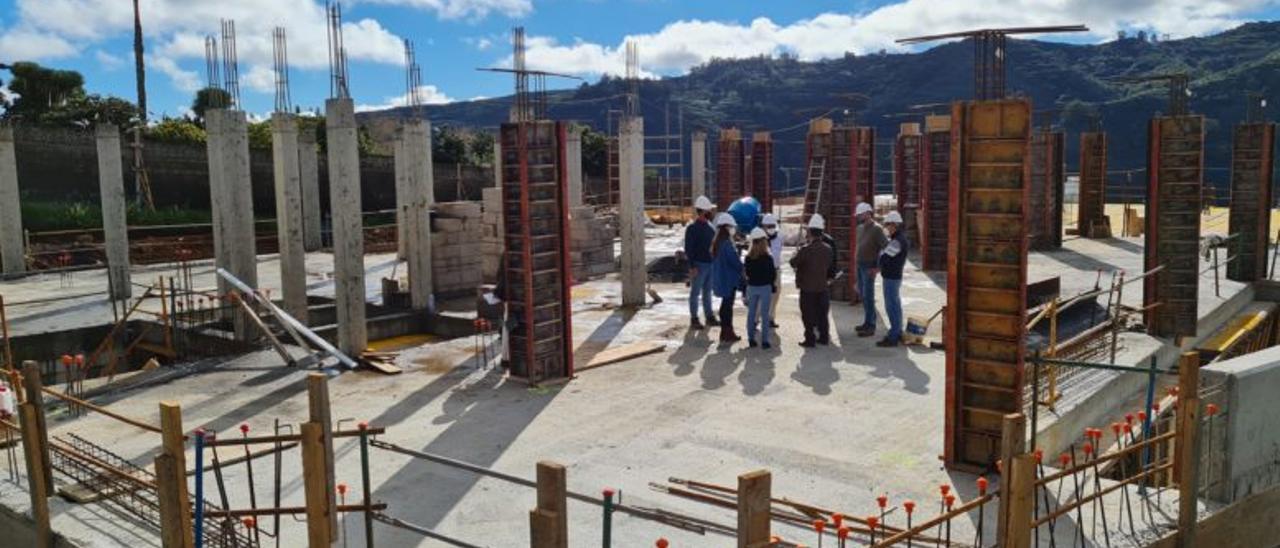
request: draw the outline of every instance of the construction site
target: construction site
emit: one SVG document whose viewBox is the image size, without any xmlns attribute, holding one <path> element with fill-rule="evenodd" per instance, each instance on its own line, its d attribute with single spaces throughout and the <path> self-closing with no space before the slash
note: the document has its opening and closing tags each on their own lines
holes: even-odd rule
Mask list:
<svg viewBox="0 0 1280 548">
<path fill-rule="evenodd" d="M 240 108 L 235 22 L 205 40 L 209 86 L 225 91 L 226 102 L 205 113 L 210 224 L 155 234 L 126 223 L 126 172 L 146 175 L 130 133 L 105 122 L 92 128 L 103 229 L 73 237 L 24 231 L 19 178 L 21 127 L 0 124 L 0 321 L 3 331 L 0 431 L 0 546 L 491 546 L 763 546 L 1280 547 L 1280 365 L 1274 175 L 1275 130 L 1260 94 L 1247 95 L 1248 121 L 1231 128 L 1230 196 L 1224 207 L 1205 199 L 1206 124 L 1184 73 L 1138 74 L 1132 81 L 1167 87 L 1168 105 L 1148 118 L 1143 192 L 1120 201 L 1108 192 L 1108 127 L 1068 133 L 1008 85 L 1007 39 L 1087 30 L 1081 25 L 993 29 L 901 39 L 905 45 L 960 40 L 973 44 L 973 94 L 904 114 L 897 135 L 826 116 L 803 118 L 803 193 L 779 183 L 779 132 L 746 130 L 750 123 L 691 128 L 676 152 L 687 179 L 654 187 L 645 178 L 671 164 L 670 128 L 661 129 L 665 159 L 655 165 L 652 134 L 638 108 L 643 52 L 627 46 L 627 91 L 608 130 L 608 170 L 599 187 L 584 181 L 581 127 L 547 115 L 547 86 L 566 75 L 527 68 L 524 28 L 512 30 L 512 67 L 485 69 L 474 77 L 515 80 L 509 119 L 494 131 L 493 162 L 476 199 L 437 200 L 431 137 L 413 45 L 406 43 L 406 89 L 415 114 L 394 132 L 394 211 L 362 207 L 362 162 L 339 5 L 328 7 L 330 76 L 322 152 L 300 126 L 290 98 L 285 30 L 274 34 L 276 106 L 271 122 L 272 211 L 255 210 L 246 112 Z M 830 344 L 803 348 L 795 271 L 782 262 L 775 347 L 719 343 L 711 330 L 691 329 L 685 232 L 699 195 L 735 216 L 743 237 L 766 213 L 777 217 L 787 258 L 803 243 L 805 226 L 820 213 L 835 244 Z M 855 280 L 857 205 L 870 204 L 877 219 L 900 213 L 910 246 L 901 289 L 907 330 L 902 346 L 881 347 L 854 331 L 864 309 Z M 1078 143 L 1079 158 L 1067 161 L 1067 142 Z"/>
</svg>

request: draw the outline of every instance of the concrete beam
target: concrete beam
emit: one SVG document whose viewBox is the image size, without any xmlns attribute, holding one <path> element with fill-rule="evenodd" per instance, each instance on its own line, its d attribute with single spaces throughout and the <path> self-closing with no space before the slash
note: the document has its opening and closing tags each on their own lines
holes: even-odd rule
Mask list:
<svg viewBox="0 0 1280 548">
<path fill-rule="evenodd" d="M 24 246 L 24 238 L 21 218 L 20 199 L 13 128 L 8 125 L 0 125 L 0 267 L 4 274 L 19 274 L 26 270 Z"/>
<path fill-rule="evenodd" d="M 691 167 L 692 197 L 705 196 L 707 191 L 706 184 L 706 133 L 701 131 L 693 133 L 692 137 L 691 160 Z"/>
<path fill-rule="evenodd" d="M 225 239 L 222 251 L 228 256 L 228 271 L 250 287 L 258 287 L 256 255 L 256 238 L 254 220 L 247 118 L 243 110 L 224 111 L 222 139 L 222 192 L 221 203 L 224 209 L 221 218 Z M 244 314 L 237 313 L 233 315 L 235 335 L 238 340 L 249 340 L 255 336 L 254 327 Z"/>
<path fill-rule="evenodd" d="M 568 203 L 570 207 L 577 207 L 583 205 L 583 180 L 582 157 L 582 132 L 581 128 L 571 126 L 567 132 L 567 137 L 565 147 L 567 178 Z"/>
<path fill-rule="evenodd" d="M 405 227 L 409 280 L 412 308 L 416 310 L 428 310 L 433 307 L 432 249 L 430 225 L 430 213 L 434 200 L 433 162 L 431 150 L 431 135 L 429 122 L 425 120 L 412 120 L 406 124 L 398 152 L 406 159 L 405 170 L 407 201 L 398 209 L 407 223 Z"/>
<path fill-rule="evenodd" d="M 96 141 L 100 191 L 100 198 L 109 284 L 109 298 L 113 300 L 123 300 L 131 297 L 129 246 L 127 231 L 127 214 L 122 162 L 120 129 L 115 125 L 103 123 L 96 127 Z"/>
<path fill-rule="evenodd" d="M 363 229 L 357 129 L 353 101 L 349 97 L 326 100 L 326 124 L 333 241 L 335 292 L 339 349 L 350 356 L 358 356 L 367 349 L 367 336 L 363 250 Z"/>
<path fill-rule="evenodd" d="M 274 113 L 271 122 L 273 150 L 274 182 L 281 282 L 283 297 L 283 309 L 300 322 L 307 323 L 306 269 L 305 264 L 304 229 L 298 131 L 296 120 L 290 113 Z"/>
<path fill-rule="evenodd" d="M 644 140 L 643 119 L 638 117 L 623 121 L 619 139 L 620 153 L 620 168 L 619 233 L 621 240 L 621 258 L 622 306 L 642 306 L 645 302 L 647 275 L 645 256 L 644 219 Z"/>
<path fill-rule="evenodd" d="M 394 189 L 396 212 L 397 258 L 404 261 L 408 256 L 407 250 L 409 237 L 407 233 L 408 221 L 406 214 L 412 201 L 408 171 L 408 164 L 412 161 L 406 151 L 405 132 L 407 128 L 402 127 L 393 143 Z"/>
<path fill-rule="evenodd" d="M 322 246 L 322 217 L 318 171 L 318 154 L 315 133 L 309 130 L 298 133 L 299 172 L 302 201 L 304 250 L 310 252 L 319 250 Z"/>
</svg>

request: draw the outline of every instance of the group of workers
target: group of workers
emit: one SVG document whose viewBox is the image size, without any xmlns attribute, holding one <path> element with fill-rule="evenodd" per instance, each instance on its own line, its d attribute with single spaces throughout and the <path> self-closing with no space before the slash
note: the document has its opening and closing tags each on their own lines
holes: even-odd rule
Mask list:
<svg viewBox="0 0 1280 548">
<path fill-rule="evenodd" d="M 749 346 L 769 349 L 778 342 L 773 336 L 777 306 L 781 296 L 782 238 L 774 214 L 763 214 L 758 225 L 747 234 L 745 260 L 733 240 L 738 223 L 729 213 L 716 214 L 714 204 L 703 195 L 695 200 L 696 218 L 685 229 L 684 251 L 690 270 L 689 310 L 692 330 L 719 326 L 719 342 L 729 344 L 742 340 L 733 327 L 733 311 L 736 296 L 742 292 L 747 310 L 747 336 Z M 856 288 L 862 299 L 865 319 L 854 329 L 859 337 L 872 337 L 876 332 L 875 284 L 877 275 L 883 279 L 883 298 L 890 329 L 876 346 L 891 347 L 901 344 L 903 318 L 900 294 L 903 272 L 909 249 L 901 215 L 896 211 L 888 212 L 881 224 L 876 222 L 872 205 L 861 202 L 855 209 L 856 231 Z M 804 333 L 800 346 L 808 348 L 830 344 L 830 286 L 843 275 L 836 268 L 836 242 L 825 230 L 825 220 L 817 212 L 808 219 L 804 243 L 788 262 L 794 270 Z M 720 298 L 718 317 L 712 313 L 712 294 Z M 699 319 L 699 302 L 706 320 L 705 326 Z"/>
</svg>

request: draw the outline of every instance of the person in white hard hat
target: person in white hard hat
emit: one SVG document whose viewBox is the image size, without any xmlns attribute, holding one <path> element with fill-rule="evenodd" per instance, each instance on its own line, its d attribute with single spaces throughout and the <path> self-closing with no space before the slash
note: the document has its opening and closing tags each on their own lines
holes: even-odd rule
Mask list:
<svg viewBox="0 0 1280 548">
<path fill-rule="evenodd" d="M 747 318 L 747 335 L 750 348 L 756 346 L 756 328 L 758 319 L 761 328 L 760 347 L 767 350 L 771 348 L 771 325 L 770 306 L 776 290 L 778 272 L 769 249 L 768 235 L 764 229 L 757 227 L 749 235 L 750 245 L 744 267 L 747 282 L 746 293 L 748 313 Z"/>
<path fill-rule="evenodd" d="M 905 230 L 902 230 L 903 219 L 899 212 L 891 211 L 884 219 L 885 226 L 889 233 L 888 243 L 880 254 L 878 263 L 883 281 L 883 292 L 886 313 L 889 323 L 889 331 L 881 341 L 877 342 L 877 346 L 886 347 L 898 346 L 902 340 L 903 316 L 900 293 L 905 263 L 909 252 L 909 244 Z"/>
<path fill-rule="evenodd" d="M 706 196 L 699 196 L 694 203 L 696 218 L 686 227 L 684 237 L 684 252 L 689 265 L 690 292 L 689 296 L 690 328 L 694 330 L 702 330 L 703 326 L 698 317 L 698 306 L 699 300 L 708 325 L 717 326 L 718 322 L 712 312 L 711 268 L 713 260 L 711 244 L 716 232 L 711 222 L 715 206 Z"/>
<path fill-rule="evenodd" d="M 828 318 L 830 302 L 829 283 L 832 276 L 834 260 L 834 249 L 824 239 L 824 221 L 820 215 L 814 214 L 808 225 L 807 242 L 791 258 L 790 263 L 796 274 L 796 284 L 800 294 L 799 302 L 804 332 L 803 340 L 799 344 L 803 347 L 809 348 L 819 344 L 829 344 L 829 322 Z"/>
<path fill-rule="evenodd" d="M 727 213 L 721 213 L 714 219 L 717 230 L 711 246 L 713 259 L 712 268 L 712 283 L 715 294 L 721 298 L 719 310 L 719 323 L 720 327 L 719 342 L 724 343 L 732 343 L 740 340 L 732 325 L 732 312 L 735 294 L 743 279 L 743 265 L 733 241 L 733 233 L 737 225 L 735 219 Z"/>
<path fill-rule="evenodd" d="M 864 310 L 864 323 L 854 328 L 859 337 L 872 337 L 876 330 L 875 281 L 880 253 L 888 243 L 882 227 L 875 221 L 873 208 L 870 204 L 863 202 L 856 205 L 855 216 L 858 223 L 856 230 L 856 246 L 855 253 L 858 291 L 861 297 Z"/>
<path fill-rule="evenodd" d="M 783 237 L 779 234 L 777 218 L 772 213 L 763 215 L 761 226 L 766 234 L 769 244 L 769 250 L 777 271 L 778 283 L 774 284 L 775 290 L 771 299 L 769 315 L 771 327 L 777 328 L 777 308 L 782 295 L 782 286 L 780 282 L 781 274 Z"/>
</svg>

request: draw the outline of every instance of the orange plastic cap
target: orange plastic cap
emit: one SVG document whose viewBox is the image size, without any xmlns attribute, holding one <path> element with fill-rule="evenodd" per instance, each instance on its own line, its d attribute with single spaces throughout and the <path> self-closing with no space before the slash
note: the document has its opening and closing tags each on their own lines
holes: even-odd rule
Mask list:
<svg viewBox="0 0 1280 548">
<path fill-rule="evenodd" d="M 985 494 L 988 488 L 988 480 L 984 477 L 979 476 L 976 481 L 978 490 L 980 494 Z"/>
<path fill-rule="evenodd" d="M 820 533 L 822 533 L 826 525 L 826 521 L 821 519 L 817 519 L 813 521 L 813 525 L 814 529 Z"/>
<path fill-rule="evenodd" d="M 1219 411 L 1219 406 L 1215 404 L 1211 403 L 1206 405 L 1206 413 L 1210 416 L 1216 415 Z"/>
<path fill-rule="evenodd" d="M 841 513 L 833 513 L 831 517 L 833 523 L 836 528 L 842 527 L 845 516 Z"/>
<path fill-rule="evenodd" d="M 939 486 L 940 492 L 943 496 L 947 495 L 950 491 L 950 486 L 947 484 L 943 484 Z"/>
<path fill-rule="evenodd" d="M 913 513 L 916 504 L 912 501 L 908 500 L 903 502 L 903 507 L 907 514 Z"/>
<path fill-rule="evenodd" d="M 249 432 L 250 428 L 248 424 L 247 423 L 243 423 L 239 426 L 239 430 L 243 433 L 241 434 L 246 434 Z"/>
<path fill-rule="evenodd" d="M 872 529 L 876 528 L 879 523 L 879 519 L 875 516 L 868 516 L 866 519 L 868 526 Z"/>
<path fill-rule="evenodd" d="M 953 495 L 948 495 L 945 499 L 945 504 L 947 509 L 950 510 L 955 500 L 955 496 Z"/>
<path fill-rule="evenodd" d="M 1089 443 L 1085 443 L 1082 447 L 1083 452 L 1087 455 L 1091 455 L 1092 454 L 1094 449 L 1093 445 Z"/>
<path fill-rule="evenodd" d="M 849 537 L 850 531 L 850 527 L 839 527 L 837 530 L 837 535 L 840 540 L 845 540 Z"/>
<path fill-rule="evenodd" d="M 252 529 L 256 527 L 256 519 L 253 517 L 244 517 L 242 520 L 243 525 L 248 529 Z"/>
<path fill-rule="evenodd" d="M 669 544 L 668 540 L 664 538 L 659 538 L 654 545 L 658 548 L 668 548 Z"/>
<path fill-rule="evenodd" d="M 344 483 L 339 483 L 336 487 L 337 491 L 339 495 L 345 495 L 349 487 Z"/>
<path fill-rule="evenodd" d="M 887 495 L 881 495 L 876 498 L 878 506 L 882 509 L 886 508 L 887 506 L 888 499 Z"/>
</svg>

